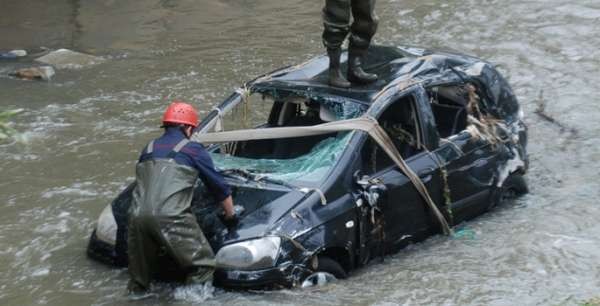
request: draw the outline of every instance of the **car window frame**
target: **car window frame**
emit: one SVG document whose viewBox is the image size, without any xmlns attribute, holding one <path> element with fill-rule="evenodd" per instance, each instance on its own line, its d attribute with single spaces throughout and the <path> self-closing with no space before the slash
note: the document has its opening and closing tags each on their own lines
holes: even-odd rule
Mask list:
<svg viewBox="0 0 600 306">
<path fill-rule="evenodd" d="M 412 96 L 412 102 L 417 114 L 418 128 L 423 146 L 427 147 L 425 142 L 430 140 L 424 132 L 425 128 L 424 121 L 422 117 L 423 112 L 421 108 L 422 106 L 418 100 L 427 97 L 424 86 L 414 86 L 408 89 L 392 95 L 384 99 L 376 100 L 365 113 L 377 120 L 379 120 L 380 116 L 394 103 L 409 96 Z M 400 170 L 396 164 L 392 162 L 392 164 L 368 175 L 372 177 L 381 177 L 386 173 L 395 169 Z M 426 148 L 404 160 L 408 164 L 426 155 L 429 155 L 428 149 Z M 365 135 L 360 147 L 362 152 L 370 136 Z M 431 109 L 429 107 L 429 113 L 431 113 Z M 439 134 L 437 139 L 439 143 Z M 362 162 L 361 164 L 361 171 L 362 169 Z"/>
</svg>

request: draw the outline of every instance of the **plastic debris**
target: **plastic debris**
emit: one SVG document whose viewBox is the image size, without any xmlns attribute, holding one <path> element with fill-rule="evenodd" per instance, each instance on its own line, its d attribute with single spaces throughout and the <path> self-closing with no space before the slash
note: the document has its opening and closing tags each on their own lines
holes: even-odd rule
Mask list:
<svg viewBox="0 0 600 306">
<path fill-rule="evenodd" d="M 13 51 L 4 52 L 0 52 L 0 59 L 14 59 L 19 57 L 23 57 L 27 55 L 27 52 L 24 50 L 11 50 Z"/>
<path fill-rule="evenodd" d="M 476 232 L 473 230 L 466 227 L 462 227 L 462 228 L 455 230 L 454 234 L 452 237 L 455 239 L 459 239 L 474 240 L 476 235 Z"/>
<path fill-rule="evenodd" d="M 20 79 L 31 80 L 40 80 L 49 81 L 55 73 L 55 70 L 50 66 L 42 66 L 40 67 L 35 67 L 25 68 L 19 69 L 9 74 Z"/>
<path fill-rule="evenodd" d="M 36 59 L 36 61 L 47 64 L 51 65 L 59 69 L 77 69 L 98 64 L 104 61 L 104 59 L 99 57 L 81 53 L 66 49 L 58 49 Z"/>
</svg>

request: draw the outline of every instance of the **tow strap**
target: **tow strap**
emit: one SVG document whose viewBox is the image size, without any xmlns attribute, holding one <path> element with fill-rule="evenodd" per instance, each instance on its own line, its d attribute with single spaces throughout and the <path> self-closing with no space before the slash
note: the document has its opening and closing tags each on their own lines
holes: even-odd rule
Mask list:
<svg viewBox="0 0 600 306">
<path fill-rule="evenodd" d="M 379 145 L 409 179 L 425 201 L 430 210 L 439 222 L 445 235 L 452 235 L 452 230 L 447 221 L 430 196 L 425 186 L 421 180 L 406 163 L 385 131 L 379 125 L 376 119 L 369 116 L 363 116 L 358 118 L 331 122 L 312 126 L 279 127 L 271 128 L 248 129 L 210 133 L 195 133 L 191 138 L 192 141 L 203 143 L 220 143 L 251 140 L 257 140 L 312 136 L 326 134 L 334 132 L 350 131 L 357 130 L 365 132 L 379 144 Z"/>
</svg>

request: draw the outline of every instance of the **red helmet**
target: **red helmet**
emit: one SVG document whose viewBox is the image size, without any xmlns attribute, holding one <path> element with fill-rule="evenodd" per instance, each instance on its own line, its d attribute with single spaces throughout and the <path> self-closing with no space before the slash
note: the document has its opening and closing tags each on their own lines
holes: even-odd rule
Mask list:
<svg viewBox="0 0 600 306">
<path fill-rule="evenodd" d="M 165 112 L 162 120 L 163 124 L 172 123 L 186 124 L 194 127 L 198 127 L 198 116 L 197 112 L 193 106 L 187 103 L 179 101 L 173 101 L 168 107 Z"/>
</svg>

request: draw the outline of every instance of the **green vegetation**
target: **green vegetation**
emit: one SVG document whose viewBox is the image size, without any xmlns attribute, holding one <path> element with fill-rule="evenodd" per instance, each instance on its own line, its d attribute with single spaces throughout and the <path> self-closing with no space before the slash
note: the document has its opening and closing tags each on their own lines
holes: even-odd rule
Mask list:
<svg viewBox="0 0 600 306">
<path fill-rule="evenodd" d="M 23 111 L 23 109 L 14 109 L 16 110 L 12 110 L 2 111 L 0 113 L 0 141 L 5 140 L 11 137 L 17 133 L 17 131 L 8 125 L 10 125 L 9 119 L 15 115 Z"/>
<path fill-rule="evenodd" d="M 581 306 L 600 306 L 600 297 L 595 297 L 581 303 Z"/>
</svg>

